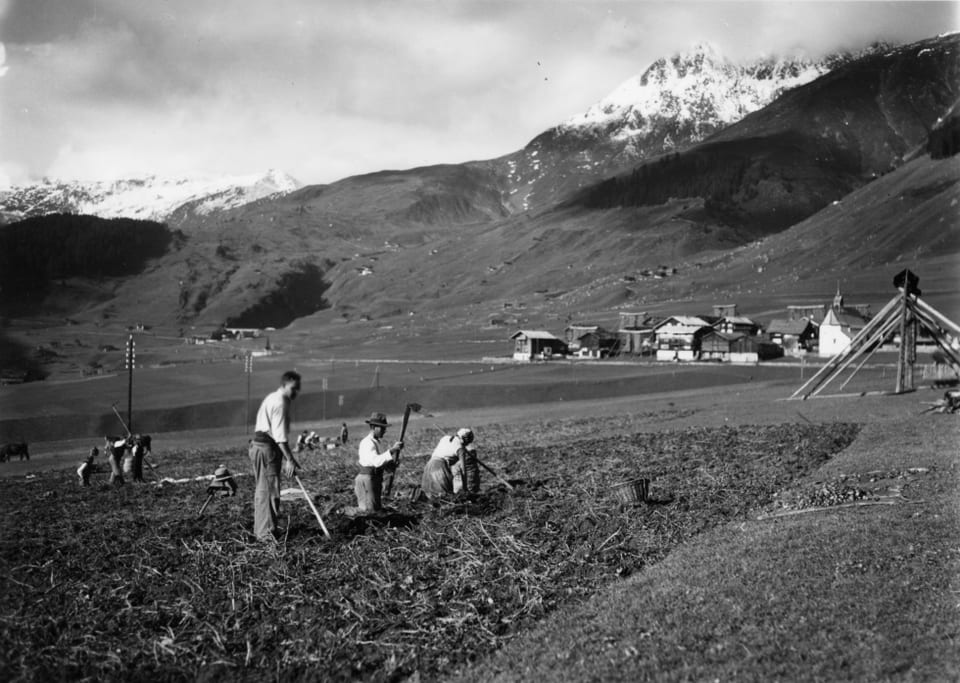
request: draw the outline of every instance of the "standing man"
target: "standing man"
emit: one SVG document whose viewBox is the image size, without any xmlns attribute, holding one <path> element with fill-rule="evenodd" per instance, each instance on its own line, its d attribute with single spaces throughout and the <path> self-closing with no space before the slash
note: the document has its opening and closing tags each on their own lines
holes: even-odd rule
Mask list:
<svg viewBox="0 0 960 683">
<path fill-rule="evenodd" d="M 383 469 L 394 464 L 403 446 L 402 442 L 398 441 L 388 448 L 382 440 L 388 426 L 385 413 L 373 413 L 366 422 L 371 428 L 371 432 L 358 443 L 358 462 L 360 470 L 355 480 L 355 492 L 359 510 L 365 512 L 379 511 L 381 507 Z"/>
<path fill-rule="evenodd" d="M 345 445 L 348 440 L 348 430 L 347 426 L 344 421 L 341 426 L 339 439 L 341 445 Z"/>
<path fill-rule="evenodd" d="M 258 410 L 254 436 L 250 443 L 249 454 L 255 479 L 254 514 L 254 533 L 260 541 L 273 541 L 276 528 L 276 521 L 279 513 L 281 461 L 283 465 L 283 474 L 290 478 L 300 468 L 288 445 L 290 421 L 290 403 L 301 391 L 301 376 L 293 370 L 283 373 L 280 388 L 265 397 Z"/>
</svg>

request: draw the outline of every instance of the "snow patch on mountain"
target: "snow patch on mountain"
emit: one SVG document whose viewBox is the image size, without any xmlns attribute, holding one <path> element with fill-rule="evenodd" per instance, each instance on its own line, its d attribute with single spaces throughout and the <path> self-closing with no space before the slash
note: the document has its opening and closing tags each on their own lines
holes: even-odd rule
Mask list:
<svg viewBox="0 0 960 683">
<path fill-rule="evenodd" d="M 604 129 L 615 141 L 651 134 L 658 122 L 667 119 L 680 123 L 691 123 L 694 127 L 694 139 L 737 121 L 770 103 L 786 90 L 808 83 L 828 72 L 835 64 L 834 60 L 809 60 L 801 58 L 767 58 L 739 65 L 722 56 L 714 45 L 701 42 L 691 50 L 658 60 L 641 74 L 622 83 L 607 96 L 582 113 L 562 122 L 558 128 L 565 132 L 587 129 Z"/>
<path fill-rule="evenodd" d="M 269 196 L 288 193 L 300 187 L 300 183 L 287 174 L 273 169 L 264 174 L 170 179 L 153 176 L 112 181 L 52 181 L 47 179 L 36 185 L 13 187 L 0 195 L 0 208 L 8 220 L 59 212 L 93 215 L 105 218 L 123 217 L 149 220 L 164 221 L 179 208 L 189 204 L 192 212 L 203 215 L 216 211 L 234 208 Z"/>
</svg>

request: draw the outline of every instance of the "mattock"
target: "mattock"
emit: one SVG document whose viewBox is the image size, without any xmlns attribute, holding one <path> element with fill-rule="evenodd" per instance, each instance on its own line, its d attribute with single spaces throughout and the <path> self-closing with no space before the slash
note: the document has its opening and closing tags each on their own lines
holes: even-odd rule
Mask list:
<svg viewBox="0 0 960 683">
<path fill-rule="evenodd" d="M 403 442 L 409 419 L 411 412 L 421 412 L 422 406 L 418 403 L 408 403 L 405 407 L 402 422 L 400 435 L 398 441 Z M 398 452 L 395 465 L 387 474 L 387 477 L 382 490 L 382 497 L 388 497 L 391 492 L 396 471 L 399 465 L 399 458 L 400 454 Z"/>
</svg>

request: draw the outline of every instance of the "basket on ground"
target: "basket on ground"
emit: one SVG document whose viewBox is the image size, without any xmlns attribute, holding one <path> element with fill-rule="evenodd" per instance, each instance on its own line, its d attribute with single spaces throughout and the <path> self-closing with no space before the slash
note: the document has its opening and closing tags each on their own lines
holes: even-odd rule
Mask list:
<svg viewBox="0 0 960 683">
<path fill-rule="evenodd" d="M 613 487 L 614 492 L 620 503 L 627 504 L 636 504 L 647 501 L 649 490 L 650 480 L 646 478 L 636 478 L 631 480 L 618 484 Z"/>
</svg>

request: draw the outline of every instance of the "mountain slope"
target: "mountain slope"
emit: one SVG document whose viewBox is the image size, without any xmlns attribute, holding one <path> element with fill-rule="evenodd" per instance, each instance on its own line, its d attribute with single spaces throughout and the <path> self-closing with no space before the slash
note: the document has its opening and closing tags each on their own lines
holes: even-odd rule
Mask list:
<svg viewBox="0 0 960 683">
<path fill-rule="evenodd" d="M 725 264 L 744 249 L 815 214 L 852 191 L 869 186 L 925 142 L 925 130 L 957 99 L 959 36 L 946 36 L 839 65 L 828 74 L 785 93 L 769 105 L 699 143 L 648 161 L 620 176 L 600 182 L 602 167 L 584 163 L 583 176 L 563 175 L 583 160 L 572 139 L 558 127 L 520 152 L 529 161 L 548 145 L 556 163 L 543 161 L 536 177 L 555 186 L 556 202 L 526 194 L 530 181 L 507 158 L 362 175 L 207 213 L 191 212 L 179 226 L 185 236 L 183 246 L 149 263 L 136 277 L 106 282 L 77 317 L 92 321 L 121 317 L 170 325 L 237 323 L 281 327 L 299 317 L 298 329 L 331 324 L 363 325 L 365 320 L 425 314 L 432 321 L 475 325 L 496 313 L 503 302 L 523 300 L 540 316 L 575 314 L 579 311 L 648 304 L 653 297 L 684 298 L 715 288 L 726 292 L 742 274 L 727 273 Z M 888 256 L 866 238 L 863 226 L 851 227 L 863 244 L 860 267 L 887 262 Z M 818 253 L 824 272 L 843 263 L 839 254 Z M 775 281 L 781 274 L 765 268 L 750 275 L 750 282 Z M 599 138 L 587 152 L 601 157 L 615 133 Z M 894 204 L 886 204 L 893 225 L 904 219 Z M 589 177 L 594 183 L 563 195 L 567 179 L 571 188 Z M 77 301 L 69 285 L 56 294 Z M 949 255 L 953 242 L 940 245 Z"/>
<path fill-rule="evenodd" d="M 785 93 L 777 101 L 686 151 L 659 159 L 582 192 L 575 202 L 591 209 L 662 203 L 667 197 L 698 197 L 704 200 L 710 217 L 750 234 L 761 235 L 779 231 L 899 164 L 907 153 L 926 144 L 928 131 L 960 95 L 960 36 L 953 35 L 865 57 L 840 67 L 820 79 Z"/>
<path fill-rule="evenodd" d="M 627 80 L 595 105 L 536 137 L 522 150 L 503 158 L 511 184 L 511 205 L 517 210 L 546 205 L 602 177 L 614 175 L 656 156 L 685 149 L 771 103 L 785 91 L 807 83 L 852 60 L 885 47 L 879 43 L 857 55 L 837 54 L 814 60 L 797 57 L 764 58 L 742 64 L 731 62 L 709 44 L 699 44 L 689 51 L 658 60 L 639 75 Z"/>
</svg>

